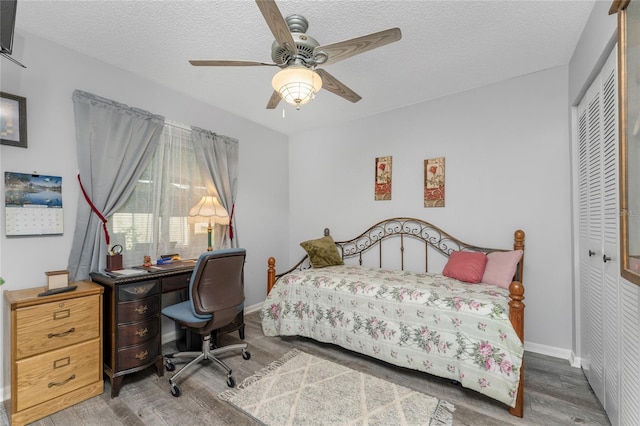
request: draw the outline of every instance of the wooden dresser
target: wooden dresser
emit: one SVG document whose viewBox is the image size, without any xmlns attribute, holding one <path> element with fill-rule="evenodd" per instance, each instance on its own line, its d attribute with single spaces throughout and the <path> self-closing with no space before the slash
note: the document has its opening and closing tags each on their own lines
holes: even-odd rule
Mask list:
<svg viewBox="0 0 640 426">
<path fill-rule="evenodd" d="M 69 284 L 78 286 L 76 290 L 51 296 L 37 297 L 47 287 L 42 287 L 4 292 L 5 305 L 4 326 L 4 389 L 11 394 L 5 401 L 7 415 L 12 425 L 24 425 L 102 393 L 104 389 L 102 373 L 102 304 L 103 287 L 87 281 L 82 281 Z"/>
</svg>

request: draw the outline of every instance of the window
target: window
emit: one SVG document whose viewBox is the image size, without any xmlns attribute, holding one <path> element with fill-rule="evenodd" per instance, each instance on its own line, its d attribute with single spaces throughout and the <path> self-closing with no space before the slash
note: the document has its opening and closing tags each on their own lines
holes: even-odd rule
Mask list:
<svg viewBox="0 0 640 426">
<path fill-rule="evenodd" d="M 154 259 L 167 254 L 179 254 L 183 259 L 196 258 L 207 249 L 207 231 L 208 223 L 199 223 L 188 216 L 189 211 L 207 192 L 194 152 L 191 130 L 175 125 L 165 123 L 159 146 L 151 162 L 139 180 L 132 194 L 127 201 L 108 221 L 108 229 L 111 236 L 111 244 L 120 244 L 123 248 L 123 262 L 125 267 L 142 264 L 145 254 Z"/>
</svg>

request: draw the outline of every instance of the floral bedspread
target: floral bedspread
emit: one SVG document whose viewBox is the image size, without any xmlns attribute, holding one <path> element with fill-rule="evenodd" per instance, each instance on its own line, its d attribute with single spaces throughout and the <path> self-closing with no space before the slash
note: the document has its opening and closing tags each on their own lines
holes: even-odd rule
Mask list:
<svg viewBox="0 0 640 426">
<path fill-rule="evenodd" d="M 293 272 L 282 277 L 272 289 L 261 310 L 262 328 L 266 336 L 298 335 L 333 344 L 386 361 L 390 363 L 458 381 L 463 385 L 513 407 L 516 399 L 524 348 L 509 320 L 508 291 L 498 287 L 480 284 L 467 284 L 441 275 L 379 269 L 350 265 L 344 265 Z"/>
</svg>

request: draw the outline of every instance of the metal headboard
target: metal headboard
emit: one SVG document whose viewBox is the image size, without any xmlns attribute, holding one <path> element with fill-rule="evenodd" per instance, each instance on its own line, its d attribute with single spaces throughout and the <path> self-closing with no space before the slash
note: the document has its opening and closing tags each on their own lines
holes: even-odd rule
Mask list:
<svg viewBox="0 0 640 426">
<path fill-rule="evenodd" d="M 356 258 L 359 264 L 363 264 L 363 254 L 377 247 L 378 251 L 378 266 L 382 269 L 383 259 L 382 244 L 384 240 L 399 238 L 400 242 L 399 246 L 401 269 L 404 271 L 405 237 L 424 241 L 424 250 L 425 272 L 428 272 L 428 248 L 431 247 L 446 257 L 453 251 L 470 251 L 487 253 L 497 251 L 507 251 L 511 249 L 490 248 L 477 246 L 466 243 L 452 236 L 438 227 L 420 219 L 404 217 L 397 217 L 384 220 L 375 224 L 359 235 L 352 239 L 343 241 L 335 241 L 343 259 Z M 276 279 L 296 269 L 300 270 L 309 268 L 308 256 L 306 254 L 296 265 L 284 272 L 276 275 Z M 521 279 L 521 268 L 517 268 L 517 279 Z M 330 235 L 329 227 L 324 229 L 324 236 Z"/>
<path fill-rule="evenodd" d="M 404 252 L 405 248 L 404 241 L 405 236 L 410 238 L 422 240 L 425 246 L 425 273 L 428 268 L 428 247 L 432 247 L 443 255 L 448 257 L 452 251 L 468 251 L 481 252 L 504 251 L 506 250 L 480 247 L 465 243 L 428 222 L 414 218 L 399 217 L 384 220 L 372 226 L 354 239 L 343 241 L 335 241 L 341 252 L 343 259 L 357 257 L 360 265 L 362 265 L 362 255 L 374 247 L 378 246 L 378 253 L 379 267 L 382 267 L 382 259 L 383 255 L 382 246 L 383 241 L 390 238 L 399 237 L 400 241 L 400 251 L 401 269 L 404 270 Z M 325 235 L 329 235 L 329 229 L 325 228 Z"/>
</svg>

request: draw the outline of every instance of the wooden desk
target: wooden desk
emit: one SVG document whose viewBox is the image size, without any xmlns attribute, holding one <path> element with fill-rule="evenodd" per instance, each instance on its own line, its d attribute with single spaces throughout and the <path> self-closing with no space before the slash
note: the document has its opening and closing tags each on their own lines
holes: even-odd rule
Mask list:
<svg viewBox="0 0 640 426">
<path fill-rule="evenodd" d="M 161 347 L 162 325 L 162 293 L 188 289 L 195 261 L 185 261 L 170 265 L 165 265 L 160 269 L 148 269 L 149 272 L 139 275 L 114 277 L 99 273 L 91 273 L 91 279 L 104 287 L 104 374 L 109 377 L 111 385 L 111 397 L 118 396 L 125 375 L 136 372 L 154 365 L 158 376 L 164 376 L 163 357 Z M 240 312 L 231 325 L 215 332 L 214 337 L 222 333 L 239 330 L 241 339 L 244 339 L 244 331 L 243 312 Z"/>
</svg>

